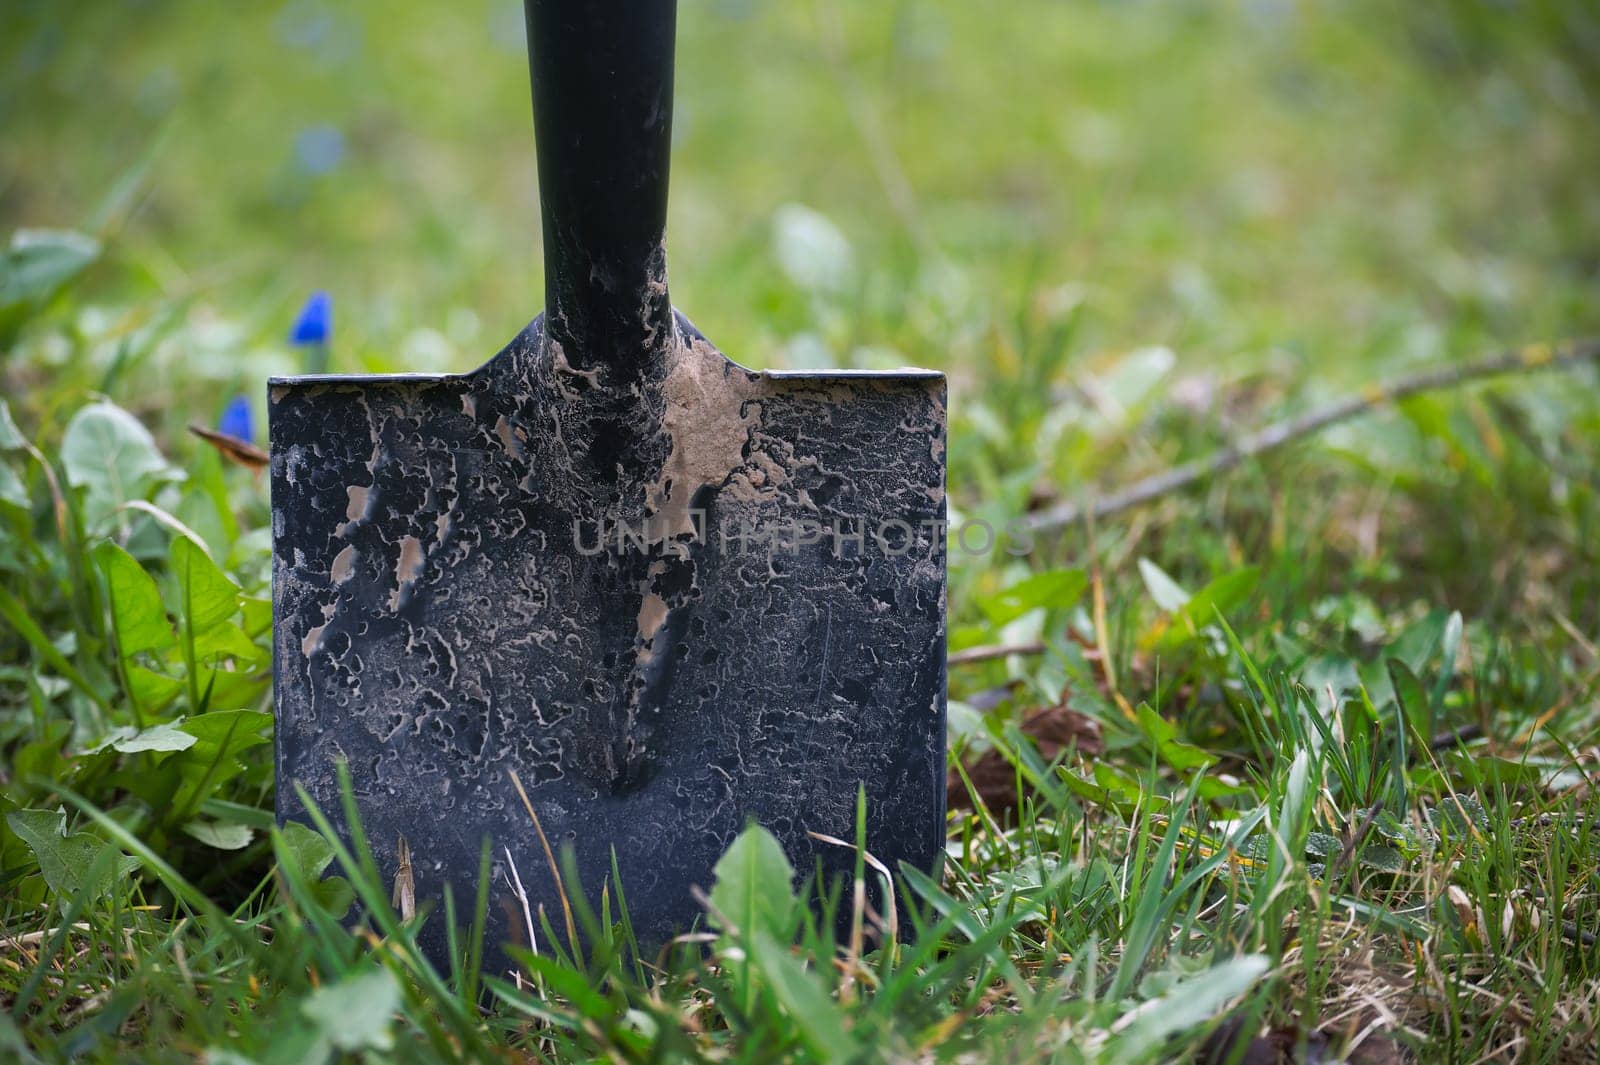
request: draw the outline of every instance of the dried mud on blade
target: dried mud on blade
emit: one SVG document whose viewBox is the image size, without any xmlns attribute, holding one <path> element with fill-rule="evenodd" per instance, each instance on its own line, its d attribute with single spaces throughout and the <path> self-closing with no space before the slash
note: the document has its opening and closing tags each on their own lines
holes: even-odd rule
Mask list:
<svg viewBox="0 0 1600 1065">
<path fill-rule="evenodd" d="M 690 886 L 710 887 L 716 859 L 750 819 L 773 831 L 800 872 L 849 873 L 854 854 L 812 841 L 807 831 L 854 839 L 858 788 L 867 794 L 867 846 L 880 860 L 934 869 L 944 846 L 944 377 L 933 372 L 796 374 L 751 372 L 726 359 L 668 303 L 663 250 L 673 4 L 656 0 L 528 0 L 546 243 L 547 312 L 479 370 L 464 375 L 276 378 L 270 386 L 279 819 L 303 818 L 298 785 L 343 829 L 336 765 L 347 762 L 362 822 L 383 875 L 394 876 L 402 837 L 409 848 L 417 901 L 437 905 L 448 882 L 459 905 L 472 900 L 482 841 L 491 841 L 489 944 L 526 940 L 509 861 L 537 909 L 559 913 L 557 887 L 512 777 L 520 779 L 553 847 L 571 847 L 583 892 L 595 900 L 616 864 L 636 932 L 655 944 L 702 918 Z M 424 946 L 442 955 L 443 913 L 426 922 Z"/>
</svg>

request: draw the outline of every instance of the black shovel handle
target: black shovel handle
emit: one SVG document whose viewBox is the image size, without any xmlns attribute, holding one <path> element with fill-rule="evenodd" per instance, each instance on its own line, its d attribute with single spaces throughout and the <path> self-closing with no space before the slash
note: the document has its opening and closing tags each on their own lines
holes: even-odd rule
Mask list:
<svg viewBox="0 0 1600 1065">
<path fill-rule="evenodd" d="M 663 249 L 669 178 L 676 0 L 524 0 L 534 109 L 546 279 L 545 337 L 562 343 L 567 362 L 580 368 L 603 367 L 625 377 L 642 371 L 652 350 L 664 347 L 673 332 Z"/>
</svg>

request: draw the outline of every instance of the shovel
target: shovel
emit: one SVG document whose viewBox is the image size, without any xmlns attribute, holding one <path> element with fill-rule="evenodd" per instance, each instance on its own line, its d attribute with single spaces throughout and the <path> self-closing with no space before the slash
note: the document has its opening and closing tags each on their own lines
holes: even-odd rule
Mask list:
<svg viewBox="0 0 1600 1065">
<path fill-rule="evenodd" d="M 669 301 L 664 256 L 676 0 L 525 0 L 543 220 L 546 312 L 472 373 L 282 377 L 269 382 L 278 820 L 306 819 L 301 789 L 345 832 L 338 765 L 346 763 L 356 808 L 379 870 L 420 907 L 476 898 L 480 854 L 490 852 L 488 941 L 528 944 L 535 913 L 554 913 L 576 892 L 624 898 L 638 939 L 658 945 L 704 918 L 693 888 L 710 889 L 717 859 L 749 821 L 768 828 L 802 875 L 852 876 L 856 853 L 811 834 L 856 843 L 858 794 L 865 792 L 865 849 L 884 864 L 934 870 L 943 851 L 945 779 L 945 379 L 936 372 L 757 373 L 726 359 Z M 447 934 L 437 912 L 420 932 L 423 949 L 442 958 Z M 561 883 L 543 840 L 577 872 Z"/>
</svg>

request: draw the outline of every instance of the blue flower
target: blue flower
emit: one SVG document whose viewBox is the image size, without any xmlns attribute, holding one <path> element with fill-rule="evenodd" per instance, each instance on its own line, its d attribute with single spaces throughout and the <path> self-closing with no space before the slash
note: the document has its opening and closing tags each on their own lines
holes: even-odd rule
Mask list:
<svg viewBox="0 0 1600 1065">
<path fill-rule="evenodd" d="M 218 422 L 218 430 L 222 433 L 248 443 L 254 442 L 252 405 L 246 396 L 241 395 L 233 398 L 225 408 Z"/>
<path fill-rule="evenodd" d="M 324 345 L 328 343 L 332 330 L 332 300 L 327 292 L 320 290 L 312 293 L 303 306 L 290 332 L 289 341 L 295 345 Z"/>
<path fill-rule="evenodd" d="M 342 133 L 335 127 L 323 123 L 304 128 L 296 136 L 294 149 L 297 164 L 303 172 L 313 176 L 319 176 L 329 173 L 339 165 L 345 152 L 345 141 Z"/>
</svg>

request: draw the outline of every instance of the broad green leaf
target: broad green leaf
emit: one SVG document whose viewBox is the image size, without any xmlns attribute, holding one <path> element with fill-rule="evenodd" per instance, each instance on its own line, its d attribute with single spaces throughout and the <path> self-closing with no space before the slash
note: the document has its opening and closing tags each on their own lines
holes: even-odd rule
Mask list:
<svg viewBox="0 0 1600 1065">
<path fill-rule="evenodd" d="M 27 311 L 45 304 L 59 289 L 93 262 L 100 254 L 100 243 L 91 236 L 73 231 L 40 229 L 19 229 L 14 234 L 9 246 L 0 256 L 0 339 L 21 321 Z"/>
<path fill-rule="evenodd" d="M 1436 807 L 1428 811 L 1428 822 L 1436 829 L 1445 830 L 1457 838 L 1470 837 L 1473 829 L 1486 830 L 1489 824 L 1489 817 L 1481 802 L 1472 794 L 1459 793 L 1445 796 Z"/>
<path fill-rule="evenodd" d="M 1164 995 L 1141 1006 L 1137 1020 L 1122 1033 L 1120 1039 L 1105 1048 L 1109 1060 L 1140 1060 L 1158 1049 L 1171 1037 L 1206 1022 L 1231 1001 L 1247 992 L 1272 967 L 1267 958 L 1257 955 L 1246 955 L 1228 959 L 1202 972 L 1179 981 Z"/>
<path fill-rule="evenodd" d="M 52 641 L 28 612 L 26 606 L 4 587 L 0 585 L 0 614 L 35 650 L 54 671 L 101 706 L 107 705 L 107 697 L 91 683 L 67 658 L 56 641 Z"/>
<path fill-rule="evenodd" d="M 1447 785 L 1459 787 L 1463 784 L 1493 794 L 1498 791 L 1537 790 L 1556 787 L 1559 777 L 1558 773 L 1528 757 L 1507 758 L 1485 750 L 1463 750 L 1458 747 L 1442 752 L 1440 756 L 1445 775 L 1432 774 L 1430 788 L 1443 791 Z M 1582 785 L 1587 778 L 1577 773 L 1567 786 Z M 1421 771 L 1418 778 L 1428 778 L 1428 771 Z"/>
<path fill-rule="evenodd" d="M 243 630 L 252 638 L 267 634 L 270 630 L 272 618 L 272 604 L 270 599 L 246 596 L 241 599 L 241 607 L 243 618 Z"/>
<path fill-rule="evenodd" d="M 85 883 L 97 859 L 108 849 L 114 850 L 114 845 L 85 832 L 67 834 L 65 810 L 18 810 L 7 815 L 7 825 L 33 852 L 46 882 L 53 892 L 64 898 L 86 891 L 97 897 L 107 894 L 139 866 L 139 859 L 127 856 L 119 857 L 106 875 L 94 883 Z"/>
<path fill-rule="evenodd" d="M 182 730 L 180 721 L 159 724 L 141 730 L 126 726 L 116 729 L 97 745 L 89 749 L 88 753 L 94 753 L 109 747 L 123 753 L 182 751 L 194 746 L 198 742 L 196 737 Z"/>
<path fill-rule="evenodd" d="M 311 882 L 311 892 L 328 912 L 341 918 L 354 900 L 354 892 L 346 878 L 336 876 L 319 879 L 336 856 L 334 846 L 309 826 L 290 820 L 279 831 L 289 861 L 294 864 L 296 872 L 305 880 Z"/>
<path fill-rule="evenodd" d="M 1137 722 L 1163 761 L 1175 769 L 1183 771 L 1205 768 L 1216 762 L 1216 757 L 1200 748 L 1177 739 L 1177 728 L 1162 717 L 1146 703 L 1141 703 L 1136 711 Z"/>
<path fill-rule="evenodd" d="M 244 825 L 260 831 L 266 831 L 276 827 L 276 821 L 272 810 L 249 804 L 213 798 L 201 803 L 200 812 L 217 820 Z"/>
<path fill-rule="evenodd" d="M 1329 858 L 1342 853 L 1343 845 L 1338 838 L 1323 832 L 1312 831 L 1308 833 L 1304 850 L 1307 854 L 1320 858 Z"/>
<path fill-rule="evenodd" d="M 773 937 L 786 939 L 791 933 L 791 919 L 796 903 L 793 888 L 794 871 L 781 846 L 771 833 L 757 824 L 751 824 L 740 833 L 714 867 L 715 883 L 709 898 L 717 914 L 734 924 L 745 937 L 761 932 Z M 719 917 L 712 915 L 713 924 Z"/>
<path fill-rule="evenodd" d="M 287 821 L 280 830 L 287 851 L 299 871 L 308 878 L 317 878 L 335 859 L 335 850 L 332 844 L 313 829 L 298 821 Z"/>
<path fill-rule="evenodd" d="M 0 503 L 5 503 L 24 513 L 31 507 L 31 499 L 25 484 L 6 462 L 0 462 Z"/>
<path fill-rule="evenodd" d="M 1368 843 L 1361 851 L 1359 862 L 1362 866 L 1388 873 L 1398 873 L 1404 868 L 1404 861 L 1402 853 L 1394 847 L 1382 844 L 1374 844 Z"/>
<path fill-rule="evenodd" d="M 1441 609 L 1434 609 L 1402 630 L 1387 649 L 1386 656 L 1403 660 L 1415 674 L 1422 674 L 1438 651 L 1450 624 L 1450 615 Z"/>
<path fill-rule="evenodd" d="M 1095 374 L 1094 379 L 1098 392 L 1107 402 L 1096 404 L 1097 413 L 1117 424 L 1126 424 L 1149 398 L 1166 395 L 1162 383 L 1177 363 L 1176 353 L 1166 346 L 1147 346 L 1132 349 L 1108 370 Z"/>
<path fill-rule="evenodd" d="M 185 536 L 174 537 L 171 549 L 170 565 L 179 585 L 181 607 L 184 620 L 193 637 L 197 639 L 231 617 L 238 610 L 240 590 L 200 546 Z"/>
<path fill-rule="evenodd" d="M 1114 799 L 1130 804 L 1135 804 L 1146 798 L 1144 790 L 1136 779 L 1124 770 L 1105 760 L 1096 760 L 1093 764 L 1093 774 L 1094 782 L 1101 787 Z M 1157 801 L 1154 805 L 1161 805 Z"/>
<path fill-rule="evenodd" d="M 773 248 L 780 267 L 785 275 L 800 288 L 814 292 L 834 291 L 848 284 L 852 268 L 852 254 L 849 241 L 835 223 L 812 208 L 796 203 L 786 203 L 776 210 L 773 222 Z"/>
<path fill-rule="evenodd" d="M 1414 849 L 1419 845 L 1415 828 L 1409 823 L 1401 820 L 1388 810 L 1382 810 L 1373 821 L 1373 830 L 1381 838 L 1400 844 L 1404 847 Z"/>
<path fill-rule="evenodd" d="M 802 1040 L 820 1060 L 827 1062 L 846 1062 L 855 1059 L 859 1048 L 847 1029 L 845 1017 L 817 976 L 766 932 L 756 931 L 749 941 L 751 960 L 796 1028 Z"/>
<path fill-rule="evenodd" d="M 349 976 L 336 983 L 320 988 L 301 1004 L 301 1012 L 314 1024 L 325 1039 L 336 1048 L 350 1052 L 365 1050 L 387 1051 L 393 1048 L 392 1024 L 401 1002 L 401 990 L 393 975 L 387 969 L 376 967 L 355 976 Z"/>
<path fill-rule="evenodd" d="M 34 1054 L 27 1041 L 8 1012 L 0 1011 L 0 1059 L 10 1060 L 19 1065 L 39 1065 L 41 1059 Z"/>
<path fill-rule="evenodd" d="M 174 633 L 162 604 L 156 582 L 132 556 L 115 543 L 105 542 L 95 547 L 94 556 L 106 579 L 113 621 L 120 653 L 125 660 L 144 652 L 164 652 L 174 645 Z"/>
<path fill-rule="evenodd" d="M 1464 623 L 1460 611 L 1453 611 L 1447 619 L 1440 638 L 1440 672 L 1431 694 L 1430 702 L 1433 719 L 1437 721 L 1444 706 L 1445 698 L 1454 679 L 1456 663 L 1463 636 Z"/>
<path fill-rule="evenodd" d="M 1003 625 L 1035 609 L 1067 608 L 1077 602 L 1090 583 L 1084 571 L 1076 569 L 1048 570 L 1028 577 L 997 594 L 980 601 L 981 609 L 992 624 Z"/>
<path fill-rule="evenodd" d="M 183 685 L 181 680 L 138 666 L 131 665 L 126 667 L 129 693 L 138 704 L 148 710 L 161 710 L 182 691 Z"/>
<path fill-rule="evenodd" d="M 1247 566 L 1226 573 L 1214 579 L 1192 595 L 1175 612 L 1177 621 L 1168 631 L 1169 638 L 1180 639 L 1214 624 L 1216 613 L 1227 614 L 1246 601 L 1255 590 L 1259 577 L 1259 569 L 1254 566 Z"/>
<path fill-rule="evenodd" d="M 85 489 L 87 514 L 91 521 L 101 520 L 119 506 L 141 496 L 151 481 L 172 476 L 174 471 L 160 452 L 151 434 L 134 416 L 109 401 L 100 401 L 84 406 L 69 422 L 61 443 L 60 457 L 69 484 Z"/>
<path fill-rule="evenodd" d="M 183 826 L 184 833 L 212 847 L 223 850 L 240 850 L 251 842 L 254 836 L 253 830 L 247 826 L 236 824 L 197 820 L 189 822 Z"/>
<path fill-rule="evenodd" d="M 1426 744 L 1433 733 L 1432 705 L 1420 680 L 1408 665 L 1400 659 L 1392 658 L 1387 661 L 1387 667 L 1396 698 L 1404 715 L 1404 719 L 1414 733 L 1419 743 Z"/>
<path fill-rule="evenodd" d="M 209 758 L 218 754 L 230 756 L 250 747 L 269 742 L 269 738 L 261 733 L 272 724 L 271 714 L 265 712 L 241 709 L 228 711 L 212 711 L 186 719 L 179 727 L 197 738 L 197 742 L 185 756 L 200 759 Z"/>
<path fill-rule="evenodd" d="M 12 416 L 7 403 L 4 399 L 0 397 L 0 451 L 6 451 L 22 449 L 26 446 L 26 439 L 17 426 Z"/>
<path fill-rule="evenodd" d="M 33 778 L 54 780 L 59 779 L 66 769 L 66 761 L 62 755 L 62 750 L 73 730 L 72 722 L 63 720 L 47 722 L 38 732 L 38 738 L 23 744 L 15 750 L 10 768 L 12 779 L 26 782 Z M 0 789 L 0 803 L 6 799 L 5 792 Z"/>
<path fill-rule="evenodd" d="M 1276 884 L 1287 874 L 1288 868 L 1295 860 L 1294 855 L 1304 853 L 1304 839 L 1313 791 L 1310 780 L 1311 758 L 1309 751 L 1302 748 L 1296 754 L 1291 764 L 1273 829 L 1278 839 L 1288 850 L 1287 854 L 1278 846 L 1273 846 L 1268 856 L 1269 867 L 1266 882 Z"/>
<path fill-rule="evenodd" d="M 199 636 L 233 616 L 238 609 L 238 585 L 212 561 L 202 548 L 187 536 L 174 537 L 171 558 L 174 576 L 178 577 L 179 598 L 187 625 Z"/>
<path fill-rule="evenodd" d="M 235 706 L 256 704 L 269 684 L 269 677 L 264 669 L 250 667 L 242 670 L 211 669 L 202 664 L 203 683 L 210 686 L 209 706 Z M 256 664 L 263 665 L 269 660 L 264 655 Z"/>
<path fill-rule="evenodd" d="M 1140 558 L 1137 563 L 1140 574 L 1153 600 L 1160 609 L 1169 613 L 1179 610 L 1190 598 L 1189 594 L 1161 568 L 1147 558 Z"/>
<path fill-rule="evenodd" d="M 210 628 L 196 637 L 195 646 L 196 655 L 203 660 L 222 658 L 231 658 L 243 663 L 258 663 L 265 665 L 270 659 L 270 649 L 257 643 L 236 624 L 227 621 Z"/>
<path fill-rule="evenodd" d="M 254 1059 L 230 1049 L 213 1046 L 206 1049 L 200 1060 L 205 1065 L 262 1065 Z M 309 1031 L 312 1036 L 303 1046 L 297 1043 L 294 1060 L 301 1063 L 321 1061 L 328 1055 L 330 1049 L 325 1046 L 318 1047 L 312 1052 L 318 1041 L 315 1037 L 315 1033 L 308 1029 L 295 1035 L 302 1035 Z M 275 1057 L 271 1061 L 284 1060 L 277 1056 L 283 1050 L 283 1041 L 275 1041 L 273 1047 Z"/>
<path fill-rule="evenodd" d="M 211 797 L 217 786 L 244 771 L 245 767 L 239 756 L 244 750 L 271 742 L 263 733 L 271 724 L 271 714 L 250 710 L 213 711 L 187 718 L 180 727 L 197 738 L 195 745 L 173 758 L 184 779 L 173 800 L 173 808 L 180 812 L 192 811 L 205 799 Z"/>
</svg>

